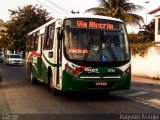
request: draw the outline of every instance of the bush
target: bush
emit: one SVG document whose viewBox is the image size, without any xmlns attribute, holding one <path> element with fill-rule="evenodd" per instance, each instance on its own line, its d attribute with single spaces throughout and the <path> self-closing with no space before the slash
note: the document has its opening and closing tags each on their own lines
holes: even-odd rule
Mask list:
<svg viewBox="0 0 160 120">
<path fill-rule="evenodd" d="M 129 34 L 128 37 L 131 50 L 132 55 L 136 55 L 137 54 L 141 56 L 145 56 L 148 50 L 148 48 L 152 46 L 153 44 L 152 43 L 154 39 L 153 40 L 153 36 L 140 34 Z"/>
</svg>

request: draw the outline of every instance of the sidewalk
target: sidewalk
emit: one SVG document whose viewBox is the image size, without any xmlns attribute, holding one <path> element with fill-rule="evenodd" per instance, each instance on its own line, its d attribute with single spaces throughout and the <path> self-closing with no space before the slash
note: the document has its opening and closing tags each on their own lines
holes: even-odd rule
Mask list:
<svg viewBox="0 0 160 120">
<path fill-rule="evenodd" d="M 154 85 L 160 85 L 160 79 L 154 79 L 146 77 L 138 76 L 133 75 L 132 78 L 132 82 L 136 82 L 149 84 Z"/>
</svg>

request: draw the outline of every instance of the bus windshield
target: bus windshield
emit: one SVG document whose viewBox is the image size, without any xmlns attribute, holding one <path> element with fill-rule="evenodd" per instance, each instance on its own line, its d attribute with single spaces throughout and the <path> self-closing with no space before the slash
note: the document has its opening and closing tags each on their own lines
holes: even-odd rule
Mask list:
<svg viewBox="0 0 160 120">
<path fill-rule="evenodd" d="M 111 62 L 124 61 L 128 61 L 130 58 L 129 48 L 125 26 L 122 22 L 114 21 L 103 19 L 92 19 L 88 18 L 84 19 L 75 18 L 73 19 L 66 19 L 64 22 L 64 46 L 65 50 L 64 54 L 66 54 L 67 58 L 68 59 L 73 60 L 84 61 Z"/>
</svg>

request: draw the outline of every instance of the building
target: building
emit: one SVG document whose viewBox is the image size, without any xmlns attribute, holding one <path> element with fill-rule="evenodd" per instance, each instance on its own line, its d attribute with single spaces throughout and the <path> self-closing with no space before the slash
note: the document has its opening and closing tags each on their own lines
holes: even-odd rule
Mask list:
<svg viewBox="0 0 160 120">
<path fill-rule="evenodd" d="M 153 16 L 155 20 L 155 39 L 153 43 L 154 43 L 154 46 L 148 49 L 148 52 L 146 56 L 145 57 L 137 56 L 139 55 L 133 56 L 132 57 L 132 74 L 134 75 L 143 76 L 147 77 L 152 78 L 160 79 L 160 61 L 159 63 L 160 59 L 160 7 L 153 10 L 148 13 L 149 14 L 153 15 Z"/>
<path fill-rule="evenodd" d="M 153 10 L 148 13 L 149 14 L 153 15 L 155 19 L 155 44 L 160 44 L 160 7 L 158 8 Z"/>
</svg>

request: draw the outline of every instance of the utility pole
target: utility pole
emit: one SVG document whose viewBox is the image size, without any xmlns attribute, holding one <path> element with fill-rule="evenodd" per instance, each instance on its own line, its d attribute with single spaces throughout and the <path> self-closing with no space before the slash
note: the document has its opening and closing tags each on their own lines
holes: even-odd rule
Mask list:
<svg viewBox="0 0 160 120">
<path fill-rule="evenodd" d="M 145 25 L 147 25 L 147 4 L 150 2 L 148 0 L 143 3 L 146 3 L 146 21 Z"/>
</svg>

